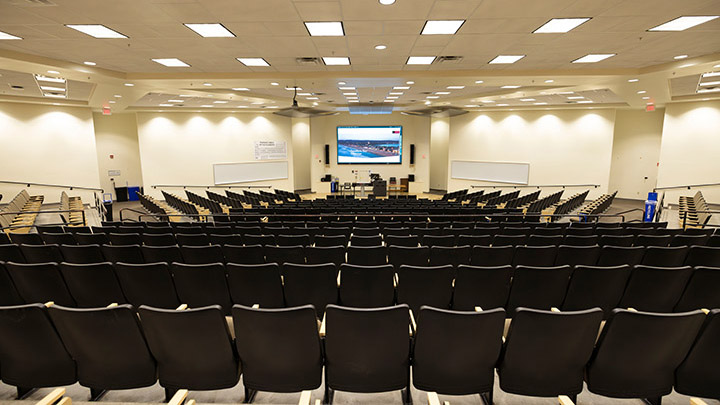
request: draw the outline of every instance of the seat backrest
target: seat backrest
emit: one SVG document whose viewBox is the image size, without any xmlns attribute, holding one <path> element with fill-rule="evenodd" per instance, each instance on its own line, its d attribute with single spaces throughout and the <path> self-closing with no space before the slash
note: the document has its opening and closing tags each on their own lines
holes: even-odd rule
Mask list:
<svg viewBox="0 0 720 405">
<path fill-rule="evenodd" d="M 594 266 L 597 262 L 601 252 L 601 248 L 597 245 L 587 246 L 577 246 L 559 245 L 555 261 L 555 265 L 568 265 L 572 266 L 583 265 Z"/>
<path fill-rule="evenodd" d="M 684 291 L 693 271 L 692 267 L 662 267 L 636 266 L 632 271 L 622 298 L 619 304 L 620 308 L 634 308 L 641 311 L 656 312 L 672 312 Z"/>
<path fill-rule="evenodd" d="M 210 390 L 221 389 L 234 387 L 239 380 L 240 370 L 238 358 L 234 351 L 231 336 L 226 322 L 223 308 L 217 305 L 180 310 L 161 309 L 143 306 L 138 309 L 148 343 L 153 355 L 158 360 L 158 374 L 161 386 L 173 389 Z"/>
<path fill-rule="evenodd" d="M 193 308 L 215 305 L 221 306 L 227 315 L 230 313 L 230 309 L 232 305 L 226 279 L 225 269 L 222 263 L 202 264 L 194 265 L 190 264 L 172 263 L 170 267 L 176 289 L 177 295 L 181 302 Z"/>
<path fill-rule="evenodd" d="M 350 264 L 365 266 L 373 266 L 384 265 L 386 262 L 386 256 L 387 252 L 385 246 L 371 246 L 367 247 L 363 246 L 350 246 L 347 250 L 347 262 Z"/>
<path fill-rule="evenodd" d="M 352 308 L 329 305 L 326 311 L 326 336 L 325 340 L 326 372 L 326 383 L 329 388 L 355 392 L 381 392 L 409 388 L 410 340 L 408 330 L 409 326 L 409 308 L 405 305 L 370 309 Z"/>
<path fill-rule="evenodd" d="M 183 263 L 184 259 L 179 247 L 176 245 L 170 245 L 168 246 L 142 246 L 141 248 L 144 259 L 146 263 L 154 263 L 163 262 L 167 263 L 178 262 Z"/>
<path fill-rule="evenodd" d="M 605 267 L 587 266 L 576 266 L 572 274 L 562 307 L 566 311 L 583 310 L 598 307 L 602 309 L 605 317 L 609 316 L 611 310 L 616 307 L 623 295 L 631 270 L 631 266 L 622 266 Z"/>
<path fill-rule="evenodd" d="M 688 355 L 675 372 L 675 390 L 681 394 L 706 398 L 720 398 L 720 368 L 716 366 L 720 363 L 720 347 L 717 343 L 720 339 L 720 309 L 716 309 L 710 311 Z"/>
<path fill-rule="evenodd" d="M 430 248 L 426 246 L 415 247 L 391 246 L 387 249 L 388 255 L 388 262 L 394 266 L 397 270 L 402 265 L 427 266 L 430 253 Z"/>
<path fill-rule="evenodd" d="M 720 294 L 717 293 L 720 291 L 720 269 L 713 267 L 697 267 L 690 278 L 682 295 L 674 310 L 676 312 L 682 312 L 705 308 L 707 309 L 716 308 L 720 308 Z"/>
<path fill-rule="evenodd" d="M 513 265 L 518 266 L 518 265 L 533 266 L 537 267 L 540 266 L 554 266 L 557 253 L 557 247 L 553 246 L 518 246 L 515 251 L 513 261 Z"/>
<path fill-rule="evenodd" d="M 689 250 L 689 246 L 657 247 L 652 246 L 646 248 L 645 254 L 641 263 L 643 265 L 661 267 L 676 267 L 683 266 Z"/>
<path fill-rule="evenodd" d="M 515 249 L 513 246 L 473 246 L 471 253 L 471 265 L 476 266 L 488 267 L 497 266 L 512 265 Z"/>
<path fill-rule="evenodd" d="M 575 395 L 583 390 L 583 374 L 585 365 L 592 354 L 593 347 L 602 319 L 602 310 L 596 308 L 582 311 L 564 312 L 556 312 L 524 308 L 518 308 L 509 329 L 506 341 L 504 354 L 498 368 L 501 389 L 506 392 L 523 395 L 541 396 Z"/>
<path fill-rule="evenodd" d="M 457 269 L 454 287 L 453 309 L 457 310 L 472 311 L 476 307 L 480 307 L 484 309 L 490 309 L 502 307 L 506 305 L 510 291 L 513 268 L 509 265 L 493 267 L 484 267 L 461 265 Z"/>
<path fill-rule="evenodd" d="M 25 305 L 0 307 L 0 360 L 3 382 L 20 387 L 53 387 L 74 384 L 76 380 L 76 368 L 75 363 L 66 349 L 50 319 L 44 305 L 38 303 Z"/>
<path fill-rule="evenodd" d="M 42 233 L 40 234 L 45 244 L 72 245 L 76 245 L 77 243 L 75 239 L 73 234 L 69 233 L 53 233 L 47 232 L 49 233 Z"/>
<path fill-rule="evenodd" d="M 63 261 L 63 257 L 60 251 L 59 246 L 55 244 L 47 245 L 31 245 L 21 244 L 20 247 L 22 253 L 25 258 L 27 263 L 38 263 L 59 262 Z"/>
<path fill-rule="evenodd" d="M 68 288 L 78 307 L 84 307 L 88 308 L 97 307 L 103 307 L 113 303 L 122 304 L 127 302 L 120 285 L 114 273 L 112 263 L 104 262 L 105 263 L 81 264 L 61 263 L 59 267 Z"/>
<path fill-rule="evenodd" d="M 462 265 L 470 265 L 471 246 L 457 246 L 453 247 L 435 246 L 430 248 L 429 266 L 441 266 L 449 264 L 455 267 Z"/>
<path fill-rule="evenodd" d="M 350 239 L 351 246 L 382 246 L 382 238 L 380 235 L 368 236 L 354 235 Z"/>
<path fill-rule="evenodd" d="M 333 263 L 327 263 L 325 264 L 310 264 L 306 265 L 298 264 L 285 264 L 283 267 L 283 288 L 285 300 L 285 304 L 290 307 L 312 304 L 317 311 L 318 318 L 322 318 L 326 305 L 331 304 L 336 304 L 338 300 L 338 288 L 337 284 L 338 272 L 338 267 Z"/>
<path fill-rule="evenodd" d="M 688 252 L 684 265 L 693 266 L 720 267 L 720 247 L 698 246 L 691 246 Z"/>
<path fill-rule="evenodd" d="M 663 234 L 659 235 L 647 234 L 643 233 L 638 235 L 635 239 L 634 244 L 636 246 L 645 246 L 647 247 L 652 246 L 656 246 L 663 247 L 668 246 L 673 236 Z"/>
<path fill-rule="evenodd" d="M 40 234 L 36 233 L 9 233 L 8 235 L 12 243 L 18 244 L 35 245 L 42 245 L 45 243 L 43 239 Z"/>
<path fill-rule="evenodd" d="M 150 352 L 138 322 L 138 318 L 132 306 L 126 304 L 108 308 L 76 309 L 54 305 L 49 308 L 50 316 L 60 335 L 68 351 L 77 364 L 78 381 L 84 386 L 96 389 L 123 389 L 138 388 L 153 385 L 157 381 L 155 360 Z"/>
<path fill-rule="evenodd" d="M 145 305 L 162 308 L 176 308 L 181 304 L 176 293 L 171 274 L 167 263 L 130 264 L 128 263 L 115 263 L 114 268 L 124 294 L 127 299 L 133 306 L 138 307 L 141 305 Z"/>
<path fill-rule="evenodd" d="M 248 264 L 260 264 L 265 262 L 264 251 L 263 247 L 260 245 L 237 246 L 233 245 L 223 245 L 222 248 L 223 254 L 227 263 Z"/>
<path fill-rule="evenodd" d="M 545 267 L 538 267 L 518 266 L 515 270 L 513 276 L 512 284 L 507 306 L 507 312 L 512 317 L 516 308 L 521 307 L 531 308 L 543 310 L 561 306 L 564 299 L 572 270 L 569 266 Z"/>
<path fill-rule="evenodd" d="M 20 296 L 5 266 L 5 262 L 0 262 L 0 306 L 11 306 L 24 304 L 25 302 Z"/>
<path fill-rule="evenodd" d="M 95 233 L 97 234 L 89 233 L 75 233 L 74 236 L 78 244 L 81 245 L 95 244 L 100 245 L 109 244 L 109 240 L 106 234 L 102 233 Z"/>
<path fill-rule="evenodd" d="M 112 232 L 107 235 L 109 240 L 112 245 L 142 245 L 142 239 L 139 233 L 112 233 Z"/>
<path fill-rule="evenodd" d="M 316 236 L 314 240 L 315 240 L 315 246 L 318 247 L 343 246 L 347 246 L 348 238 L 344 235 L 325 235 L 321 236 Z"/>
<path fill-rule="evenodd" d="M 70 263 L 85 264 L 105 262 L 105 258 L 99 245 L 61 245 L 60 250 L 64 258 L 64 261 Z"/>
<path fill-rule="evenodd" d="M 310 305 L 278 309 L 255 309 L 235 304 L 232 310 L 236 346 L 243 369 L 243 385 L 247 388 L 257 390 L 279 392 L 293 392 L 316 389 L 322 382 L 323 356 L 315 315 L 315 308 Z"/>
<path fill-rule="evenodd" d="M 640 246 L 630 247 L 602 246 L 600 254 L 596 265 L 606 267 L 610 266 L 627 265 L 633 266 L 640 264 L 645 253 L 645 247 Z"/>
<path fill-rule="evenodd" d="M 301 264 L 305 263 L 305 248 L 301 245 L 296 246 L 265 246 L 265 250 L 266 262 L 271 263 L 276 263 L 280 265 L 284 263 L 290 263 Z"/>
<path fill-rule="evenodd" d="M 453 292 L 453 282 L 455 270 L 452 265 L 448 265 L 435 267 L 425 267 L 405 265 L 401 265 L 398 269 L 397 302 L 407 304 L 414 313 L 418 313 L 421 306 L 425 305 L 437 308 L 446 309 L 450 309 Z"/>
<path fill-rule="evenodd" d="M 339 300 L 342 305 L 352 307 L 383 307 L 392 305 L 394 301 L 394 288 L 393 284 L 394 270 L 392 265 L 366 266 L 343 264 L 340 269 L 340 275 Z"/>
<path fill-rule="evenodd" d="M 706 316 L 701 310 L 677 314 L 638 312 L 616 308 L 611 313 L 602 331 L 591 359 L 587 366 L 586 381 L 590 391 L 604 396 L 628 398 L 655 398 L 669 394 L 672 390 L 674 372 L 688 353 Z"/>
<path fill-rule="evenodd" d="M 175 237 L 172 233 L 158 234 L 151 234 L 145 233 L 142 237 L 145 246 L 169 246 L 177 244 Z"/>
<path fill-rule="evenodd" d="M 463 395 L 483 393 L 492 390 L 494 379 L 494 370 L 500 355 L 505 317 L 505 311 L 501 308 L 482 311 L 453 311 L 423 306 L 417 314 L 417 330 L 413 352 L 413 384 L 417 389 L 449 395 Z"/>
<path fill-rule="evenodd" d="M 115 263 L 119 262 L 130 263 L 146 263 L 139 245 L 102 245 L 101 248 L 106 260 Z"/>
<path fill-rule="evenodd" d="M 276 308 L 284 306 L 283 289 L 280 271 L 280 265 L 273 263 L 247 265 L 230 263 L 226 265 L 228 286 L 233 303 L 248 306 L 258 304 L 263 308 Z"/>
<path fill-rule="evenodd" d="M 76 305 L 75 301 L 70 293 L 60 272 L 57 263 L 47 263 L 25 264 L 6 262 L 5 266 L 20 296 L 26 303 L 43 303 L 51 301 L 61 305 L 72 306 Z"/>
<path fill-rule="evenodd" d="M 217 245 L 206 245 L 198 246 L 186 245 L 184 246 L 180 246 L 180 251 L 184 262 L 188 264 L 201 264 L 220 263 L 224 263 L 225 259 L 221 247 Z"/>
<path fill-rule="evenodd" d="M 316 264 L 333 263 L 338 267 L 345 262 L 346 247 L 342 246 L 316 246 L 306 248 L 305 251 L 307 264 Z"/>
<path fill-rule="evenodd" d="M 194 234 L 176 233 L 175 238 L 179 246 L 207 246 L 210 244 L 210 240 L 207 234 L 202 233 Z"/>
<path fill-rule="evenodd" d="M 19 246 L 14 244 L 0 244 L 0 262 L 4 262 L 27 263 Z"/>
</svg>

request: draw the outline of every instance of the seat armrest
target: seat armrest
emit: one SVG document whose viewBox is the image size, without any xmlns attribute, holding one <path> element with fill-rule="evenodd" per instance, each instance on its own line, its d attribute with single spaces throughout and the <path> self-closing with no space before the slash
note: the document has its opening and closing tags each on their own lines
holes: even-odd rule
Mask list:
<svg viewBox="0 0 720 405">
<path fill-rule="evenodd" d="M 560 395 L 559 397 L 558 395 L 558 401 L 559 405 L 575 405 L 574 403 L 568 396 L 564 395 Z"/>
</svg>

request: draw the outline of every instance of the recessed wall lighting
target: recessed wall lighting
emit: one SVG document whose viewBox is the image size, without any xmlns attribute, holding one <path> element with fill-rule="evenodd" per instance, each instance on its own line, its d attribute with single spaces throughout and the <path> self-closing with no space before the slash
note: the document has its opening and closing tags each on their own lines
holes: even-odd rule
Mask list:
<svg viewBox="0 0 720 405">
<path fill-rule="evenodd" d="M 151 59 L 155 62 L 158 63 L 167 67 L 189 67 L 190 65 L 176 58 L 160 58 L 156 59 Z"/>
<path fill-rule="evenodd" d="M 235 37 L 235 35 L 224 26 L 219 23 L 202 23 L 198 24 L 192 23 L 186 23 L 185 26 L 195 32 L 201 36 L 206 38 L 229 37 Z"/>
<path fill-rule="evenodd" d="M 117 102 L 114 100 L 110 100 L 109 103 L 114 104 Z"/>
<path fill-rule="evenodd" d="M 586 104 L 593 103 L 593 101 L 591 100 L 580 100 L 582 101 L 577 101 L 577 103 L 582 104 Z"/>
<path fill-rule="evenodd" d="M 502 107 L 506 107 L 510 105 L 506 104 L 498 104 L 495 106 Z"/>
<path fill-rule="evenodd" d="M 550 79 L 546 80 L 545 79 L 545 83 L 554 83 L 554 80 Z"/>
<path fill-rule="evenodd" d="M 465 108 L 477 108 L 481 106 L 478 105 L 464 105 Z"/>
<path fill-rule="evenodd" d="M 464 89 L 465 87 L 466 86 L 456 85 L 450 85 L 452 86 L 447 86 L 447 89 Z"/>
<path fill-rule="evenodd" d="M 298 96 L 312 96 L 312 93 L 306 92 L 300 92 L 302 93 L 297 93 Z"/>
<path fill-rule="evenodd" d="M 416 83 L 413 81 L 407 81 L 406 84 L 411 85 Z"/>
<path fill-rule="evenodd" d="M 387 49 L 387 46 L 385 45 L 376 45 L 374 48 L 377 50 L 383 50 Z"/>
<path fill-rule="evenodd" d="M 12 35 L 5 32 L 0 31 L 0 40 L 22 40 L 22 38 L 17 36 Z"/>
<path fill-rule="evenodd" d="M 430 99 L 437 99 L 440 97 L 438 96 L 428 96 L 425 98 Z"/>
<path fill-rule="evenodd" d="M 349 92 L 347 93 L 343 93 L 344 96 L 355 96 L 358 94 L 354 92 Z"/>
<path fill-rule="evenodd" d="M 682 16 L 675 19 L 665 23 L 649 29 L 648 31 L 683 31 L 690 28 L 718 18 L 718 16 Z"/>
<path fill-rule="evenodd" d="M 386 99 L 394 100 L 400 98 L 397 96 L 387 96 Z"/>
<path fill-rule="evenodd" d="M 345 35 L 343 26 L 342 22 L 304 22 L 305 25 L 308 31 L 311 36 L 343 36 Z"/>
<path fill-rule="evenodd" d="M 720 72 L 712 72 L 708 73 L 704 73 L 702 76 L 703 78 L 708 77 L 716 77 L 720 76 Z"/>
<path fill-rule="evenodd" d="M 536 105 L 546 105 L 549 103 L 545 102 L 537 102 L 532 104 Z"/>
<path fill-rule="evenodd" d="M 675 58 L 672 59 L 679 60 L 684 59 L 688 57 L 688 55 L 684 54 L 682 55 L 678 55 L 673 57 Z"/>
<path fill-rule="evenodd" d="M 516 62 L 525 57 L 525 55 L 499 55 L 492 60 L 487 63 L 491 64 L 512 64 Z"/>
<path fill-rule="evenodd" d="M 590 20 L 590 18 L 554 18 L 549 21 L 534 31 L 532 32 L 537 34 L 542 33 L 566 33 L 573 29 Z"/>
<path fill-rule="evenodd" d="M 428 20 L 425 24 L 421 33 L 423 35 L 452 35 L 456 33 L 460 28 L 464 24 L 465 20 Z"/>
<path fill-rule="evenodd" d="M 124 86 L 129 87 L 134 87 L 134 84 L 132 83 L 124 83 Z"/>
<path fill-rule="evenodd" d="M 342 66 L 351 65 L 349 57 L 322 57 L 323 61 L 325 65 L 332 66 Z"/>
<path fill-rule="evenodd" d="M 571 62 L 573 63 L 596 63 L 614 56 L 617 54 L 612 53 L 614 54 L 589 54 L 575 60 Z"/>
<path fill-rule="evenodd" d="M 248 88 L 240 87 L 235 87 L 237 88 L 232 88 L 233 91 L 249 91 L 249 89 Z"/>
<path fill-rule="evenodd" d="M 632 83 L 637 82 L 640 80 L 636 78 L 632 78 L 634 79 L 629 79 L 628 82 Z"/>
<path fill-rule="evenodd" d="M 386 100 L 382 101 L 388 103 L 395 102 L 395 100 L 389 99 L 384 99 Z"/>
<path fill-rule="evenodd" d="M 477 80 L 476 79 L 475 84 L 481 84 L 485 82 L 482 80 Z"/>
<path fill-rule="evenodd" d="M 296 91 L 294 90 L 300 91 L 304 90 L 300 87 L 298 86 L 294 86 L 292 87 L 285 87 L 285 90 L 292 91 Z"/>
<path fill-rule="evenodd" d="M 645 96 L 641 98 L 644 100 L 648 100 L 651 98 L 649 96 Z"/>
<path fill-rule="evenodd" d="M 199 107 L 206 108 L 211 108 L 214 106 L 212 105 L 202 105 Z"/>
<path fill-rule="evenodd" d="M 429 65 L 433 63 L 436 58 L 435 56 L 410 56 L 405 64 L 410 65 Z"/>
<path fill-rule="evenodd" d="M 522 87 L 519 85 L 503 85 L 505 86 L 501 86 L 501 88 L 506 89 L 516 89 Z"/>
<path fill-rule="evenodd" d="M 696 93 L 704 93 L 719 92 L 720 90 L 720 88 L 716 88 L 712 89 L 701 89 L 696 91 Z"/>
<path fill-rule="evenodd" d="M 263 58 L 255 57 L 251 57 L 249 58 L 236 58 L 236 61 L 237 60 L 246 66 L 251 67 L 267 67 L 271 65 Z"/>
<path fill-rule="evenodd" d="M 48 93 L 43 93 L 43 96 L 53 98 L 66 98 L 66 95 L 62 94 Z"/>
<path fill-rule="evenodd" d="M 87 35 L 91 36 L 95 38 L 105 39 L 124 38 L 128 38 L 128 37 L 103 25 L 97 24 L 82 24 L 80 25 L 64 25 L 67 27 L 81 32 Z"/>
<path fill-rule="evenodd" d="M 359 100 L 355 100 L 357 99 L 353 100 L 348 100 L 348 102 L 353 103 L 359 103 Z"/>
<path fill-rule="evenodd" d="M 319 100 L 319 98 L 317 97 L 308 97 L 305 99 L 310 100 Z"/>
<path fill-rule="evenodd" d="M 390 5 L 394 4 L 396 0 L 379 0 L 379 3 L 383 5 Z"/>
</svg>

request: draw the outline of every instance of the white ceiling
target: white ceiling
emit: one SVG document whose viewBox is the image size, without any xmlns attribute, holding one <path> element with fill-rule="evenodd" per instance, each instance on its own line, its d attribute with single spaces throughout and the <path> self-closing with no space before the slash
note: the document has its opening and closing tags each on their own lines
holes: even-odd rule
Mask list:
<svg viewBox="0 0 720 405">
<path fill-rule="evenodd" d="M 429 92 L 443 91 L 449 85 L 467 86 L 431 101 L 437 104 L 474 105 L 480 97 L 513 98 L 544 96 L 541 92 L 608 90 L 615 96 L 611 104 L 641 107 L 646 103 L 636 95 L 637 84 L 627 84 L 627 78 L 639 77 L 657 105 L 673 101 L 669 79 L 711 71 L 720 61 L 720 18 L 682 32 L 647 32 L 650 28 L 683 15 L 720 15 L 719 0 L 487 0 L 399 0 L 392 6 L 381 6 L 377 0 L 146 0 L 0 0 L 0 30 L 24 39 L 0 41 L 0 67 L 26 73 L 44 73 L 48 69 L 58 70 L 66 77 L 98 87 L 86 99 L 96 109 L 113 99 L 115 111 L 131 107 L 149 107 L 147 94 L 184 94 L 190 89 L 232 101 L 244 97 L 270 105 L 288 103 L 292 95 L 283 86 L 300 85 L 307 92 L 324 93 L 317 100 L 321 107 L 347 106 L 336 82 L 342 81 L 358 88 L 361 102 L 381 102 L 391 87 L 411 80 L 417 83 L 395 103 L 404 107 L 421 107 Z M 566 34 L 531 34 L 550 19 L 559 17 L 592 17 L 590 21 Z M 345 37 L 309 37 L 303 21 L 343 21 Z M 95 39 L 63 25 L 67 24 L 103 24 L 130 37 L 126 39 Z M 466 19 L 456 35 L 419 35 L 426 20 Z M 203 38 L 181 24 L 186 23 L 213 23 L 220 22 L 238 37 L 234 38 Z M 352 66 L 303 65 L 296 62 L 297 57 L 349 56 Z M 405 65 L 408 56 L 462 56 L 462 61 L 419 66 Z M 615 57 L 593 64 L 572 64 L 573 60 L 590 53 L 617 53 Z M 525 58 L 512 65 L 490 65 L 486 63 L 499 54 L 526 54 Z M 249 68 L 236 61 L 236 57 L 264 57 L 272 66 Z M 192 66 L 185 68 L 169 68 L 150 61 L 154 58 L 179 58 Z M 27 96 L 10 92 L 5 84 L 0 91 L 3 100 Z M 518 84 L 524 87 L 515 91 L 498 88 L 507 84 Z M 231 92 L 231 87 L 248 87 L 250 92 Z M 673 56 L 687 54 L 690 58 L 675 62 Z M 299 97 L 300 103 L 308 105 L 314 101 Z M 86 60 L 98 63 L 93 67 L 82 65 Z M 122 85 L 129 81 L 137 85 L 131 89 Z M 374 50 L 379 43 L 387 46 L 386 50 Z M 202 85 L 205 81 L 214 84 L 210 89 Z"/>
</svg>

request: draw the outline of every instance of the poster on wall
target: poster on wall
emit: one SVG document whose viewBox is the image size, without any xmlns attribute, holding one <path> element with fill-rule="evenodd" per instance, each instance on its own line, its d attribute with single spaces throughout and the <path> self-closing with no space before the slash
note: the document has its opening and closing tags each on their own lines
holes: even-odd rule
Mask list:
<svg viewBox="0 0 720 405">
<path fill-rule="evenodd" d="M 272 160 L 287 159 L 287 145 L 285 141 L 280 142 L 276 141 L 256 141 L 254 144 L 254 152 L 255 160 Z"/>
</svg>

